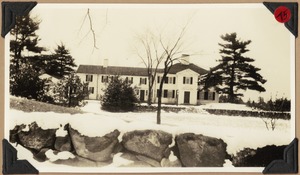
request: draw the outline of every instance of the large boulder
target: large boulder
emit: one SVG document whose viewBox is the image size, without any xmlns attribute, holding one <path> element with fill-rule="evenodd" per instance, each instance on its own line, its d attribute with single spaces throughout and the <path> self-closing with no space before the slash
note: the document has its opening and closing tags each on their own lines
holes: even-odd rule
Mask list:
<svg viewBox="0 0 300 175">
<path fill-rule="evenodd" d="M 236 155 L 232 157 L 232 162 L 233 166 L 238 167 L 265 167 L 274 160 L 281 160 L 283 159 L 284 149 L 285 149 L 287 145 L 279 146 L 271 145 L 269 145 L 264 147 L 256 149 L 246 148 L 237 153 Z"/>
<path fill-rule="evenodd" d="M 125 149 L 134 153 L 146 156 L 151 158 L 159 162 L 165 157 L 168 157 L 170 153 L 169 145 L 172 143 L 172 135 L 163 131 L 155 130 L 136 130 L 134 131 L 125 133 L 122 138 L 122 142 Z"/>
<path fill-rule="evenodd" d="M 55 142 L 54 146 L 56 150 L 61 151 L 72 151 L 71 137 L 70 139 L 69 135 L 67 135 L 63 137 L 59 136 L 57 136 Z"/>
<path fill-rule="evenodd" d="M 227 145 L 223 140 L 211 137 L 204 136 L 200 134 L 201 135 L 197 135 L 193 133 L 184 133 L 186 134 L 181 134 L 177 136 L 176 136 L 175 140 L 179 151 L 179 156 L 183 166 L 188 167 L 222 167 L 225 161 L 225 158 L 227 154 L 226 149 Z"/>
<path fill-rule="evenodd" d="M 52 148 L 54 147 L 55 137 L 55 133 L 57 129 L 49 129 L 45 130 L 40 127 L 35 123 L 37 122 L 34 122 L 29 125 L 29 130 L 27 131 L 19 131 L 18 135 L 18 139 L 21 145 L 23 145 L 23 146 L 39 152 L 42 148 Z"/>
<path fill-rule="evenodd" d="M 59 151 L 69 151 L 69 152 L 73 151 L 71 140 L 71 139 L 68 133 L 69 125 L 70 124 L 66 124 L 63 128 L 59 128 L 56 133 L 56 138 L 54 146 L 55 149 Z"/>
<path fill-rule="evenodd" d="M 118 142 L 118 137 L 121 133 L 117 130 L 116 130 L 101 137 L 93 137 L 85 136 L 81 134 L 76 130 L 69 126 L 69 131 L 74 148 L 77 154 L 78 155 L 85 158 L 96 161 L 107 161 L 112 159 L 112 154 L 116 145 L 118 145 L 119 141 Z"/>
</svg>

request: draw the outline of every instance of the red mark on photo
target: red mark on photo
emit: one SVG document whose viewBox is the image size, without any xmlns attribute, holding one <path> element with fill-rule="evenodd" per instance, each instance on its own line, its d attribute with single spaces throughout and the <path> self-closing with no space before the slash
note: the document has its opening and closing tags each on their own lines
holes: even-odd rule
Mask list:
<svg viewBox="0 0 300 175">
<path fill-rule="evenodd" d="M 280 6 L 275 10 L 274 15 L 277 21 L 281 23 L 284 23 L 289 21 L 291 17 L 291 13 L 290 9 L 284 6 Z"/>
</svg>

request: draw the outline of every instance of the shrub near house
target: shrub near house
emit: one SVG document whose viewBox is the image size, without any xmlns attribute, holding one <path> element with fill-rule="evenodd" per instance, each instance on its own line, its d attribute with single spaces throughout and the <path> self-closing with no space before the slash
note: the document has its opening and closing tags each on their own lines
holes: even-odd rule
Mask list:
<svg viewBox="0 0 300 175">
<path fill-rule="evenodd" d="M 134 90 L 130 85 L 132 85 L 127 81 L 123 81 L 120 77 L 116 76 L 115 75 L 109 83 L 107 87 L 104 91 L 104 95 L 101 97 L 101 101 L 102 109 L 109 111 L 115 112 L 120 111 L 132 111 L 135 107 L 138 100 L 135 95 Z"/>
</svg>

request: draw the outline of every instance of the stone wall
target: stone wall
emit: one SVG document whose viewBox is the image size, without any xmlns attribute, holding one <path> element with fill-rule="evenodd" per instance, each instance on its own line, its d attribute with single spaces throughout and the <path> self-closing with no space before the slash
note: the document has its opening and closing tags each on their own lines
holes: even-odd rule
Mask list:
<svg viewBox="0 0 300 175">
<path fill-rule="evenodd" d="M 289 120 L 291 117 L 289 112 L 281 112 L 263 111 L 251 111 L 235 110 L 217 109 L 203 109 L 205 110 L 209 113 L 211 114 L 218 115 L 234 116 L 249 117 L 258 117 L 273 118 L 280 119 Z"/>
<path fill-rule="evenodd" d="M 60 128 L 44 130 L 34 122 L 26 130 L 24 125 L 16 126 L 10 133 L 10 142 L 19 144 L 31 151 L 35 159 L 42 162 L 48 160 L 46 155 L 49 150 L 55 154 L 62 152 L 70 152 L 76 156 L 70 161 L 62 160 L 57 160 L 53 163 L 58 163 L 76 166 L 84 166 L 79 163 L 80 162 L 87 166 L 108 165 L 116 158 L 122 158 L 132 161 L 132 164 L 125 166 L 143 167 L 147 166 L 152 167 L 222 167 L 225 162 L 226 150 L 226 143 L 220 139 L 189 133 L 180 134 L 173 138 L 172 134 L 159 130 L 135 130 L 124 133 L 120 142 L 118 139 L 120 133 L 117 129 L 100 137 L 93 137 L 85 136 L 68 124 L 64 128 L 67 134 L 64 136 L 57 136 L 56 133 Z"/>
<path fill-rule="evenodd" d="M 228 155 L 226 150 L 227 144 L 221 139 L 205 136 L 200 134 L 188 133 L 179 134 L 174 137 L 169 133 L 159 130 L 133 130 L 122 134 L 116 129 L 102 136 L 96 137 L 91 137 L 83 135 L 69 124 L 55 129 L 43 129 L 34 122 L 27 127 L 24 125 L 17 126 L 12 130 L 10 130 L 10 142 L 19 144 L 31 151 L 35 159 L 41 162 L 49 160 L 48 153 L 57 155 L 62 154 L 71 153 L 75 156 L 66 160 L 52 160 L 53 163 L 62 164 L 73 166 L 82 166 L 91 167 L 108 166 L 113 162 L 121 167 L 221 167 L 225 164 L 225 159 L 230 159 L 234 166 L 266 166 L 271 160 L 279 158 L 282 153 L 285 146 L 278 147 L 274 146 L 267 146 L 256 150 L 248 148 L 239 152 L 235 155 Z M 63 128 L 66 134 L 62 135 L 58 134 L 58 130 Z"/>
</svg>

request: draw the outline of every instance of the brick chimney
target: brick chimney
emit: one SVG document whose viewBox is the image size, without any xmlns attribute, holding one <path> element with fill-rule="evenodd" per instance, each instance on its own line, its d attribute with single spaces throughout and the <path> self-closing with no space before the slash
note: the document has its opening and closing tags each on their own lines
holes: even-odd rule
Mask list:
<svg viewBox="0 0 300 175">
<path fill-rule="evenodd" d="M 106 68 L 108 67 L 108 59 L 104 59 L 103 62 L 103 67 Z"/>
<path fill-rule="evenodd" d="M 182 54 L 180 61 L 181 64 L 185 65 L 189 65 L 190 63 L 190 55 L 186 54 Z"/>
</svg>

